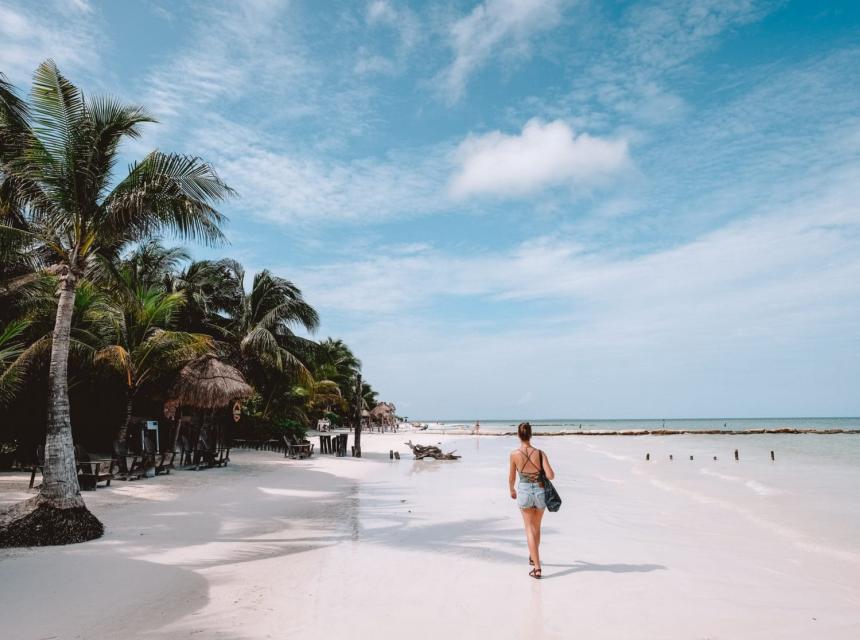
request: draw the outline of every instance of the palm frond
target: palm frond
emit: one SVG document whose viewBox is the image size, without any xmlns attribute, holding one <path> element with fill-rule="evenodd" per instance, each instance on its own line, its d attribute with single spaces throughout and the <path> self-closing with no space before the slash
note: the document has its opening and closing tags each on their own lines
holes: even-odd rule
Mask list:
<svg viewBox="0 0 860 640">
<path fill-rule="evenodd" d="M 26 122 L 28 115 L 28 109 L 26 104 L 17 94 L 13 85 L 9 82 L 7 77 L 0 71 L 0 126 L 12 125 L 20 127 Z"/>
<path fill-rule="evenodd" d="M 85 114 L 84 100 L 81 91 L 61 74 L 53 60 L 49 59 L 39 65 L 34 75 L 31 97 L 31 106 L 33 118 L 33 129 L 43 144 L 43 148 L 55 162 L 66 156 L 73 150 L 76 131 Z"/>
<path fill-rule="evenodd" d="M 22 378 L 30 359 L 30 355 L 21 339 L 22 335 L 29 325 L 27 320 L 18 320 L 8 324 L 0 330 L 0 407 L 12 399 L 20 387 Z"/>
<path fill-rule="evenodd" d="M 105 199 L 102 206 L 106 235 L 131 239 L 148 237 L 164 232 L 173 232 L 180 237 L 200 240 L 209 244 L 221 243 L 225 239 L 219 227 L 227 219 L 213 207 L 235 193 L 218 176 L 210 165 L 197 157 L 170 153 L 151 152 L 143 161 L 132 166 L 127 177 L 117 185 Z"/>
</svg>

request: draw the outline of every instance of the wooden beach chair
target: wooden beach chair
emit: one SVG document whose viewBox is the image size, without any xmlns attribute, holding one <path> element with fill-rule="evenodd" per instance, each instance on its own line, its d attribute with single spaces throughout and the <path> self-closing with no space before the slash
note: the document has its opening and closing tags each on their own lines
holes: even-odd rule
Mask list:
<svg viewBox="0 0 860 640">
<path fill-rule="evenodd" d="M 115 458 L 95 455 L 91 454 L 81 445 L 75 445 L 76 464 L 78 472 L 78 479 L 81 490 L 96 490 L 99 483 L 105 482 L 105 486 L 109 486 L 114 476 L 114 467 L 116 463 Z"/>
<path fill-rule="evenodd" d="M 314 444 L 306 440 L 300 440 L 294 436 L 290 435 L 291 436 L 283 436 L 283 441 L 285 446 L 284 457 L 289 457 L 293 459 L 302 459 L 312 456 Z"/>
<path fill-rule="evenodd" d="M 230 445 L 225 446 L 221 445 L 223 446 L 218 447 L 213 462 L 217 467 L 226 466 L 230 460 L 229 456 L 231 448 Z"/>
<path fill-rule="evenodd" d="M 162 474 L 169 474 L 170 470 L 174 468 L 173 463 L 176 453 L 175 451 L 171 452 L 159 452 L 151 438 L 147 437 L 144 440 L 144 466 L 148 468 L 155 468 L 155 475 Z"/>
<path fill-rule="evenodd" d="M 144 473 L 144 460 L 142 455 L 134 453 L 129 453 L 127 445 L 114 444 L 114 457 L 116 461 L 116 470 L 114 477 L 120 480 L 134 480 L 140 478 Z"/>
<path fill-rule="evenodd" d="M 189 437 L 182 435 L 180 439 L 180 465 L 185 466 L 194 464 L 194 448 Z"/>
<path fill-rule="evenodd" d="M 201 468 L 208 468 L 214 465 L 216 453 L 212 448 L 208 446 L 205 435 L 202 434 L 194 443 L 190 438 L 182 435 L 181 465 L 186 469 L 200 470 Z"/>
<path fill-rule="evenodd" d="M 43 472 L 45 456 L 44 451 L 44 445 L 39 445 L 36 449 L 36 456 L 33 464 L 32 471 L 29 483 L 29 488 L 32 489 L 34 485 L 35 477 L 37 472 Z"/>
</svg>

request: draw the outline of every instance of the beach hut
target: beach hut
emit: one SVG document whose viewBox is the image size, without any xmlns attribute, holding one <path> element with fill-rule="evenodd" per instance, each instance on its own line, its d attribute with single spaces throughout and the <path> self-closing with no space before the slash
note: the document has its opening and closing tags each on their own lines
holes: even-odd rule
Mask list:
<svg viewBox="0 0 860 640">
<path fill-rule="evenodd" d="M 370 413 L 371 420 L 379 426 L 380 430 L 385 430 L 385 428 L 394 428 L 396 425 L 395 407 L 392 403 L 382 402 L 377 404 Z"/>
<path fill-rule="evenodd" d="M 202 456 L 219 463 L 225 461 L 225 451 L 229 451 L 226 428 L 229 421 L 227 415 L 237 419 L 239 414 L 236 403 L 251 396 L 253 389 L 237 369 L 212 356 L 204 356 L 191 362 L 181 370 L 171 391 L 168 403 L 179 408 L 175 415 L 176 425 L 173 443 L 179 443 L 181 437 L 183 441 L 184 462 L 189 463 L 187 458 L 198 459 Z"/>
</svg>

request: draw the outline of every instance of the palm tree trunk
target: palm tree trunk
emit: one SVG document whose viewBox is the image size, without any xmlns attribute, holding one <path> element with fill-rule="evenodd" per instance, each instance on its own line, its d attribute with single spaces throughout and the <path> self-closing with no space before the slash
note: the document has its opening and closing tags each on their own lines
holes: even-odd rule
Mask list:
<svg viewBox="0 0 860 640">
<path fill-rule="evenodd" d="M 78 483 L 70 418 L 68 390 L 68 357 L 70 345 L 70 331 L 76 293 L 76 277 L 68 272 L 60 281 L 60 292 L 52 343 L 49 376 L 49 393 L 44 475 L 40 496 L 52 506 L 62 509 L 84 506 Z"/>
<path fill-rule="evenodd" d="M 116 436 L 115 442 L 119 446 L 121 451 L 125 451 L 125 447 L 127 444 L 127 434 L 132 420 L 133 404 L 133 394 L 130 389 L 127 394 L 127 399 L 125 419 Z"/>
<path fill-rule="evenodd" d="M 68 391 L 68 358 L 70 343 L 70 331 L 76 291 L 76 277 L 65 269 L 60 279 L 59 299 L 52 341 L 49 381 L 48 419 L 42 485 L 38 496 L 17 504 L 0 514 L 0 547 L 38 546 L 77 543 L 100 537 L 104 530 L 102 523 L 88 511 L 81 496 L 77 476 L 70 418 Z"/>
<path fill-rule="evenodd" d="M 361 426 L 362 415 L 361 408 L 362 404 L 361 399 L 362 379 L 360 373 L 357 377 L 356 386 L 356 405 L 354 409 L 354 423 L 355 427 L 354 436 L 355 457 L 361 457 L 361 438 L 362 424 Z"/>
</svg>

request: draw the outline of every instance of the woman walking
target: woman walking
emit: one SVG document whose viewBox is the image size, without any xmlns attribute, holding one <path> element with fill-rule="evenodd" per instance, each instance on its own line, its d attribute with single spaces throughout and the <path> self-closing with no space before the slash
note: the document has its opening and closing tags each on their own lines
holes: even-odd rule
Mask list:
<svg viewBox="0 0 860 640">
<path fill-rule="evenodd" d="M 545 454 L 531 445 L 531 426 L 527 421 L 518 425 L 520 446 L 510 454 L 509 485 L 511 498 L 516 499 L 523 518 L 529 551 L 529 560 L 533 568 L 528 574 L 535 579 L 541 579 L 541 564 L 539 551 L 542 519 L 546 505 L 544 488 L 540 476 L 542 470 L 549 480 L 554 479 L 554 472 Z M 515 481 L 519 475 L 519 481 L 515 489 Z"/>
</svg>

